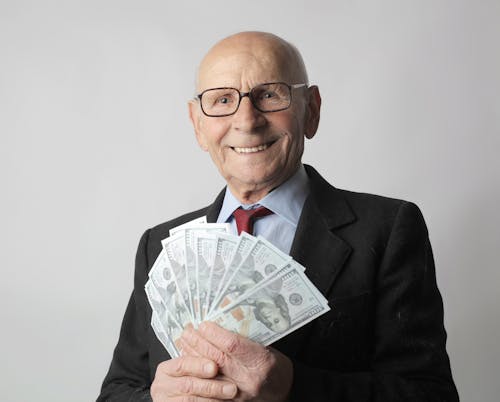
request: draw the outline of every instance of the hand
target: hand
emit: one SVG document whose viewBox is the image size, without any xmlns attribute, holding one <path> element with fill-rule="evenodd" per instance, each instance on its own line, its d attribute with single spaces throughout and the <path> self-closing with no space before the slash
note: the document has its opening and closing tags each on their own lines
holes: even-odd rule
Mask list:
<svg viewBox="0 0 500 402">
<path fill-rule="evenodd" d="M 198 330 L 187 328 L 180 339 L 184 353 L 201 358 L 206 358 L 216 363 L 223 378 L 236 384 L 239 391 L 233 401 L 248 401 L 261 402 L 273 401 L 280 402 L 286 400 L 292 384 L 293 376 L 293 365 L 290 359 L 275 349 L 264 347 L 237 334 L 226 330 L 211 322 L 205 322 L 200 325 Z"/>
<path fill-rule="evenodd" d="M 155 377 L 150 389 L 151 396 L 154 402 L 166 402 L 170 401 L 189 402 L 201 401 L 208 402 L 233 399 L 237 393 L 237 389 L 234 383 L 216 378 L 218 371 L 217 365 L 212 361 L 206 358 L 191 356 L 183 356 L 177 358 L 165 361 L 159 364 L 156 371 Z"/>
</svg>

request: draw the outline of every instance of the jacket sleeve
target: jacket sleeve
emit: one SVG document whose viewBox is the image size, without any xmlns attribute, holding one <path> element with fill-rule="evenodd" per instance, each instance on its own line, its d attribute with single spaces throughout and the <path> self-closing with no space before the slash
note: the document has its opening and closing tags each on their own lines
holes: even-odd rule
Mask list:
<svg viewBox="0 0 500 402">
<path fill-rule="evenodd" d="M 291 401 L 299 401 L 386 402 L 398 401 L 427 402 L 458 402 L 458 395 L 452 379 L 449 362 L 445 347 L 446 335 L 443 324 L 443 308 L 442 301 L 436 282 L 433 256 L 424 219 L 416 205 L 406 202 L 401 204 L 390 233 L 382 260 L 378 269 L 376 281 L 376 303 L 374 311 L 374 335 L 369 370 L 356 372 L 346 372 L 332 371 L 310 367 L 294 360 L 294 380 L 290 396 Z"/>
<path fill-rule="evenodd" d="M 148 332 L 150 312 L 147 307 L 147 301 L 144 290 L 144 285 L 147 279 L 147 274 L 149 266 L 147 254 L 147 245 L 150 231 L 146 231 L 140 241 L 136 257 L 134 288 L 128 304 L 122 324 L 118 343 L 115 349 L 109 370 L 103 382 L 97 402 L 114 402 L 151 401 L 149 389 L 151 383 L 148 354 Z"/>
</svg>

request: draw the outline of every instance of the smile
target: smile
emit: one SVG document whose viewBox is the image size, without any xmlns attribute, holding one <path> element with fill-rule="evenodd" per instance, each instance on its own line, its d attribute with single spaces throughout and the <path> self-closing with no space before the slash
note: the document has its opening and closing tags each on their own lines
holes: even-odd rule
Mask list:
<svg viewBox="0 0 500 402">
<path fill-rule="evenodd" d="M 263 151 L 270 147 L 275 141 L 274 141 L 272 142 L 271 142 L 254 147 L 232 147 L 232 149 L 238 153 L 242 154 L 243 153 L 254 153 L 258 152 Z"/>
</svg>

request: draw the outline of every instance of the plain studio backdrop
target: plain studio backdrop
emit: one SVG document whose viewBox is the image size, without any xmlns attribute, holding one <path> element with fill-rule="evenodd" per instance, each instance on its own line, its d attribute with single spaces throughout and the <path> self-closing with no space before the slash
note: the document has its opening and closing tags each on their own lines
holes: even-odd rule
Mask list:
<svg viewBox="0 0 500 402">
<path fill-rule="evenodd" d="M 495 402 L 500 394 L 499 249 L 500 163 L 500 2 L 483 0 L 288 1 L 10 1 L 0 1 L 0 203 L 2 279 L 0 285 L 1 401 L 94 401 L 108 367 L 132 284 L 134 255 L 140 235 L 147 228 L 212 201 L 224 183 L 207 155 L 198 148 L 187 114 L 187 100 L 193 96 L 195 67 L 206 50 L 218 39 L 241 30 L 265 30 L 285 37 L 302 51 L 312 82 L 320 87 L 323 99 L 321 123 L 316 137 L 306 143 L 305 162 L 313 164 L 334 186 L 411 200 L 419 204 L 427 221 L 436 259 L 438 283 L 444 299 L 448 346 L 454 377 L 463 401 Z"/>
</svg>

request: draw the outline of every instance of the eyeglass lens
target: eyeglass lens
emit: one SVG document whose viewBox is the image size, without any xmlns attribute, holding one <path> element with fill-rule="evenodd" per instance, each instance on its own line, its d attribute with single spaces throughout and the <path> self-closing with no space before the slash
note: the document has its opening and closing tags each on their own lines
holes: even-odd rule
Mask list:
<svg viewBox="0 0 500 402">
<path fill-rule="evenodd" d="M 291 98 L 289 87 L 283 83 L 272 83 L 268 84 L 261 84 L 251 89 L 249 97 L 255 107 L 262 112 L 269 112 L 282 110 L 289 107 Z M 221 116 L 233 114 L 237 111 L 240 101 L 240 93 L 237 89 L 231 88 L 221 88 L 217 89 L 211 89 L 204 92 L 201 97 L 201 105 L 204 112 L 210 116 Z"/>
</svg>

